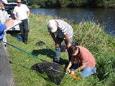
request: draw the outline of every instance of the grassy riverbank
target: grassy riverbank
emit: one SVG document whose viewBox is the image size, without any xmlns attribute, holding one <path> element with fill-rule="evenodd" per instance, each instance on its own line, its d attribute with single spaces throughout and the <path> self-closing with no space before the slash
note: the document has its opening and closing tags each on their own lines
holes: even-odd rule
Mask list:
<svg viewBox="0 0 115 86">
<path fill-rule="evenodd" d="M 10 55 L 10 59 L 12 62 L 12 67 L 14 75 L 15 82 L 16 86 L 56 86 L 55 84 L 46 79 L 41 76 L 41 74 L 34 72 L 36 71 L 31 70 L 32 65 L 33 65 L 42 61 L 39 59 L 41 59 L 49 61 L 53 61 L 52 60 L 50 53 L 47 52 L 49 51 L 45 51 L 43 50 L 49 48 L 50 51 L 49 52 L 54 53 L 54 44 L 52 40 L 52 39 L 48 33 L 47 28 L 47 21 L 53 17 L 47 16 L 41 16 L 31 15 L 30 18 L 30 25 L 29 40 L 27 45 L 17 40 L 17 38 L 13 34 L 12 37 L 9 33 L 8 38 L 8 42 L 24 50 L 26 50 L 26 52 L 30 52 L 28 54 L 10 46 L 8 46 L 9 53 Z M 115 86 L 115 38 L 105 34 L 101 26 L 91 22 L 87 22 L 83 23 L 82 22 L 78 24 L 75 24 L 71 23 L 74 29 L 75 34 L 74 35 L 74 39 L 76 42 L 77 40 L 79 44 L 84 46 L 88 48 L 94 55 L 96 59 L 97 63 L 97 75 L 86 78 L 78 81 L 74 80 L 70 77 L 67 75 L 65 75 L 60 86 Z M 47 44 L 41 47 L 36 45 L 37 41 L 38 42 L 41 41 L 42 41 L 46 43 Z M 61 56 L 62 56 L 63 59 L 67 59 L 67 52 L 63 52 Z M 35 55 L 35 57 L 31 56 L 34 55 Z M 29 54 L 31 53 L 32 55 Z"/>
</svg>

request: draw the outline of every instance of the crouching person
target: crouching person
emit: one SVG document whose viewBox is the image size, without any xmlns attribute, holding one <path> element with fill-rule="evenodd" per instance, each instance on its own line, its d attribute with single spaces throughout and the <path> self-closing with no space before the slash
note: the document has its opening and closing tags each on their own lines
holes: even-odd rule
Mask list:
<svg viewBox="0 0 115 86">
<path fill-rule="evenodd" d="M 50 34 L 53 39 L 54 43 L 55 41 L 55 45 L 56 51 L 55 52 L 56 54 L 54 58 L 55 63 L 56 62 L 60 62 L 60 59 L 61 55 L 60 57 L 61 47 L 61 43 L 64 41 L 66 45 L 67 49 L 68 50 L 68 49 L 71 45 L 72 44 L 73 32 L 73 27 L 72 29 L 71 25 L 64 21 L 60 19 L 51 19 L 53 20 L 49 20 L 48 25 L 48 29 Z M 70 58 L 70 55 L 68 51 L 68 53 Z"/>
<path fill-rule="evenodd" d="M 79 71 L 82 78 L 83 77 L 87 77 L 95 73 L 96 73 L 96 69 L 95 65 L 96 67 L 96 62 L 94 57 L 88 49 L 81 46 L 77 46 L 73 45 L 70 47 L 71 53 L 72 55 L 66 70 L 66 72 L 69 72 L 71 74 L 76 74 L 74 73 Z"/>
</svg>

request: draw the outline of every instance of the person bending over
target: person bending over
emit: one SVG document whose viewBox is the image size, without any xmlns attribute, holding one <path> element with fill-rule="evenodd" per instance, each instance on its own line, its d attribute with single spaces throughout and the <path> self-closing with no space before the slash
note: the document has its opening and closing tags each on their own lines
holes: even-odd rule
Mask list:
<svg viewBox="0 0 115 86">
<path fill-rule="evenodd" d="M 64 41 L 66 45 L 67 49 L 68 52 L 68 48 L 71 46 L 72 42 L 73 38 L 72 40 L 73 36 L 73 30 L 72 26 L 63 20 L 59 19 L 51 19 L 50 21 L 49 19 L 48 25 L 48 29 L 50 34 L 53 39 L 54 43 L 55 41 L 55 45 L 56 51 L 55 52 L 56 54 L 54 58 L 55 63 L 56 62 L 60 62 L 60 56 L 61 58 L 60 54 L 61 48 L 61 43 Z M 69 51 L 68 53 L 69 57 L 70 57 Z"/>
</svg>

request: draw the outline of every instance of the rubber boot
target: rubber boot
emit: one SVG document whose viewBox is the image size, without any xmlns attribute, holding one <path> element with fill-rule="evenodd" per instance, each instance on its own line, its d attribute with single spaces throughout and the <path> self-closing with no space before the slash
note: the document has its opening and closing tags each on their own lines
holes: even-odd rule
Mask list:
<svg viewBox="0 0 115 86">
<path fill-rule="evenodd" d="M 56 48 L 55 54 L 56 54 L 54 58 L 54 62 L 58 62 L 59 63 L 60 62 L 61 50 L 60 48 Z"/>
</svg>

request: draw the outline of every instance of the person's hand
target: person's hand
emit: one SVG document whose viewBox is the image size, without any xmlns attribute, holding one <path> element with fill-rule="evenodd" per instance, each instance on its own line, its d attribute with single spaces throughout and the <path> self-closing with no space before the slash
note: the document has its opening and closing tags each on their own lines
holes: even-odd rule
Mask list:
<svg viewBox="0 0 115 86">
<path fill-rule="evenodd" d="M 9 28 L 13 26 L 14 24 L 15 19 L 14 21 L 14 19 L 10 19 L 6 21 L 5 24 L 7 28 Z"/>
<path fill-rule="evenodd" d="M 55 47 L 58 48 L 60 47 L 58 43 L 55 43 Z"/>
<path fill-rule="evenodd" d="M 71 73 L 71 70 L 67 68 L 66 71 L 66 73 Z"/>
<path fill-rule="evenodd" d="M 75 75 L 75 71 L 71 71 L 70 75 L 71 73 L 71 75 Z"/>
<path fill-rule="evenodd" d="M 75 72 L 80 72 L 81 68 L 80 70 L 80 67 L 76 69 Z"/>
</svg>

